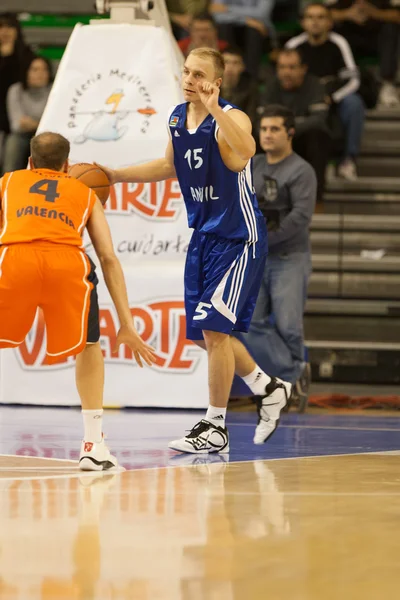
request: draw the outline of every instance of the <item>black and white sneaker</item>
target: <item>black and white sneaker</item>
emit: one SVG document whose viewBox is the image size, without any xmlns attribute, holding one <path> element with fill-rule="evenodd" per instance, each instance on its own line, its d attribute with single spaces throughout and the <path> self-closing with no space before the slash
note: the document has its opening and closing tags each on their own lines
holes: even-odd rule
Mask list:
<svg viewBox="0 0 400 600">
<path fill-rule="evenodd" d="M 258 417 L 259 417 L 253 440 L 255 444 L 263 444 L 270 438 L 278 426 L 281 412 L 286 405 L 290 397 L 292 385 L 288 382 L 283 381 L 277 378 L 272 377 L 270 383 L 265 387 L 266 396 L 256 396 L 255 400 L 257 407 Z"/>
<path fill-rule="evenodd" d="M 229 437 L 227 429 L 222 427 L 213 425 L 211 422 L 203 419 L 193 427 L 191 431 L 184 437 L 170 442 L 168 446 L 175 451 L 195 454 L 222 453 L 229 453 Z"/>
<path fill-rule="evenodd" d="M 116 457 L 112 455 L 106 445 L 103 436 L 101 442 L 94 442 L 82 441 L 79 462 L 79 469 L 83 471 L 107 471 L 113 469 L 125 470 L 121 467 L 119 467 Z"/>
</svg>

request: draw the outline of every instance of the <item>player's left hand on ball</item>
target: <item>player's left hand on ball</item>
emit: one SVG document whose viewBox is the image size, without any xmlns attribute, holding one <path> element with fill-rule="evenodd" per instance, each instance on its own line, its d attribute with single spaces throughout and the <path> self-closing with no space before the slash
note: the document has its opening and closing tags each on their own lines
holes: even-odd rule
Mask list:
<svg viewBox="0 0 400 600">
<path fill-rule="evenodd" d="M 197 89 L 200 99 L 204 106 L 210 110 L 218 105 L 218 101 L 220 90 L 218 86 L 209 82 L 199 82 L 197 85 Z"/>
<path fill-rule="evenodd" d="M 132 351 L 139 367 L 143 367 L 143 363 L 142 360 L 150 366 L 155 362 L 156 358 L 153 348 L 143 341 L 133 325 L 131 326 L 122 326 L 118 332 L 114 352 L 117 353 L 121 344 L 127 345 Z"/>
</svg>

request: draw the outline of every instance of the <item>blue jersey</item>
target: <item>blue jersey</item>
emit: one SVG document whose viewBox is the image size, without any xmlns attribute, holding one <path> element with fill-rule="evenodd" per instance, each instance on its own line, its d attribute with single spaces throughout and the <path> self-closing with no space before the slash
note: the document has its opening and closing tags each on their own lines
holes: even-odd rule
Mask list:
<svg viewBox="0 0 400 600">
<path fill-rule="evenodd" d="M 187 110 L 188 103 L 177 105 L 170 113 L 168 123 L 174 150 L 174 163 L 181 190 L 187 209 L 189 227 L 206 234 L 213 234 L 228 239 L 242 240 L 251 243 L 265 241 L 266 233 L 265 221 L 258 207 L 252 179 L 252 164 L 250 160 L 246 167 L 239 173 L 231 171 L 223 162 L 217 142 L 217 123 L 210 113 L 195 131 L 190 131 L 186 128 Z M 235 108 L 220 98 L 219 104 L 224 111 Z"/>
</svg>

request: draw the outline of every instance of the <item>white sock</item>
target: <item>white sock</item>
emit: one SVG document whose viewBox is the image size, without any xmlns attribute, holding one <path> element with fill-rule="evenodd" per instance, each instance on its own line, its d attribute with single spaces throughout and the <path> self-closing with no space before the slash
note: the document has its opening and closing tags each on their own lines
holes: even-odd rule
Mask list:
<svg viewBox="0 0 400 600">
<path fill-rule="evenodd" d="M 100 442 L 102 439 L 102 425 L 103 409 L 99 409 L 95 410 L 82 410 L 82 413 L 84 425 L 84 441 L 96 442 Z"/>
<path fill-rule="evenodd" d="M 211 423 L 216 426 L 225 427 L 225 420 L 227 408 L 220 408 L 209 405 L 205 419 Z"/>
<path fill-rule="evenodd" d="M 266 386 L 270 383 L 271 379 L 267 374 L 263 372 L 261 368 L 257 365 L 253 372 L 246 376 L 242 378 L 243 380 L 250 389 L 254 395 L 264 395 Z"/>
</svg>

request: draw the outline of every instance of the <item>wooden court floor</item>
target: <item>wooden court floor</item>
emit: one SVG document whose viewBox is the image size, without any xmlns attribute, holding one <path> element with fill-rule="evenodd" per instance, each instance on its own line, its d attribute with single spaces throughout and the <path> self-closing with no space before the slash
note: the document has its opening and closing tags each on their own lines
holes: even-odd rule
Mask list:
<svg viewBox="0 0 400 600">
<path fill-rule="evenodd" d="M 395 599 L 400 596 L 400 481 L 399 458 L 397 454 L 383 453 L 253 461 L 234 463 L 208 463 L 200 458 L 190 466 L 145 469 L 104 475 L 79 474 L 75 462 L 4 456 L 0 459 L 0 600 L 98 600 L 254 600 L 359 600 Z"/>
<path fill-rule="evenodd" d="M 2 459 L 0 466 L 0 596 L 1 600 L 66 599 L 209 600 L 266 599 L 317 600 L 398 598 L 400 594 L 400 488 L 399 455 L 365 455 L 211 464 L 149 469 L 104 475 L 78 475 L 75 464 L 33 459 Z"/>
</svg>

